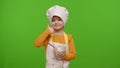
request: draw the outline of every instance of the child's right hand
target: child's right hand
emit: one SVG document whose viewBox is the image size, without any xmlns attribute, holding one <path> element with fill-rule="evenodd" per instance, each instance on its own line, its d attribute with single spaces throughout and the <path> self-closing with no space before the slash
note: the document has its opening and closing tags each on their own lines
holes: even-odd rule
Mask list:
<svg viewBox="0 0 120 68">
<path fill-rule="evenodd" d="M 54 33 L 54 30 L 52 26 L 50 25 L 48 25 L 48 29 L 49 29 L 51 33 Z"/>
</svg>

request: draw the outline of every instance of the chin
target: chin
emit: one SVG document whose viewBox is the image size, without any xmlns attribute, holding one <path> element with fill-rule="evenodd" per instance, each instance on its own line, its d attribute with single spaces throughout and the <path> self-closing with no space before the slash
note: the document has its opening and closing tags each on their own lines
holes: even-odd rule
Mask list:
<svg viewBox="0 0 120 68">
<path fill-rule="evenodd" d="M 54 30 L 57 31 L 62 29 L 55 28 Z"/>
<path fill-rule="evenodd" d="M 55 31 L 59 31 L 60 30 L 64 28 L 54 28 Z"/>
</svg>

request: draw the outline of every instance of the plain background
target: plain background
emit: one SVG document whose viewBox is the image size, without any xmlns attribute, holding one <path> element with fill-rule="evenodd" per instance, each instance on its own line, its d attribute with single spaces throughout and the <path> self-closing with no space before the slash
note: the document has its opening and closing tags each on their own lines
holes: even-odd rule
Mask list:
<svg viewBox="0 0 120 68">
<path fill-rule="evenodd" d="M 71 61 L 70 66 L 70 68 L 120 68 L 120 1 L 118 0 L 0 0 L 0 51 L 0 68 L 45 68 L 45 56 L 44 47 L 38 48 L 35 47 L 33 43 L 36 38 L 46 29 L 49 22 L 46 16 L 46 10 L 50 7 L 54 5 L 59 5 L 63 6 L 67 8 L 69 12 L 69 19 L 66 24 L 65 27 L 65 32 L 73 35 L 74 40 L 77 53 L 77 55 L 76 59 Z"/>
</svg>

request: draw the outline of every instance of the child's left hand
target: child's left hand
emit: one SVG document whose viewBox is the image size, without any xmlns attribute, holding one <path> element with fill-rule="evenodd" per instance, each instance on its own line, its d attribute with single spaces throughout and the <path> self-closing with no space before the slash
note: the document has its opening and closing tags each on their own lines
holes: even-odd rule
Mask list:
<svg viewBox="0 0 120 68">
<path fill-rule="evenodd" d="M 58 49 L 54 49 L 54 52 L 57 57 L 61 57 L 65 55 L 65 51 L 64 53 L 60 53 L 59 51 L 56 50 Z"/>
</svg>

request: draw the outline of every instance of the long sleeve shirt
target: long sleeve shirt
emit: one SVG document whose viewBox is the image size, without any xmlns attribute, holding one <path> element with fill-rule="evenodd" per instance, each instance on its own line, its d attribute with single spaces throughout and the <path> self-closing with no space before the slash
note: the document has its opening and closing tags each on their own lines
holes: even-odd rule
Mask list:
<svg viewBox="0 0 120 68">
<path fill-rule="evenodd" d="M 49 29 L 47 29 L 34 41 L 34 45 L 37 47 L 45 46 L 43 47 L 45 47 L 45 51 L 48 45 L 48 43 L 50 39 L 51 33 Z M 68 53 L 60 58 L 63 60 L 70 60 L 75 58 L 76 56 L 76 50 L 74 45 L 74 41 L 73 40 L 72 35 L 67 34 L 68 38 L 68 47 L 69 53 Z M 58 35 L 54 34 L 52 35 L 53 37 L 53 41 L 57 42 L 58 43 L 65 44 L 65 42 L 64 35 Z"/>
</svg>

